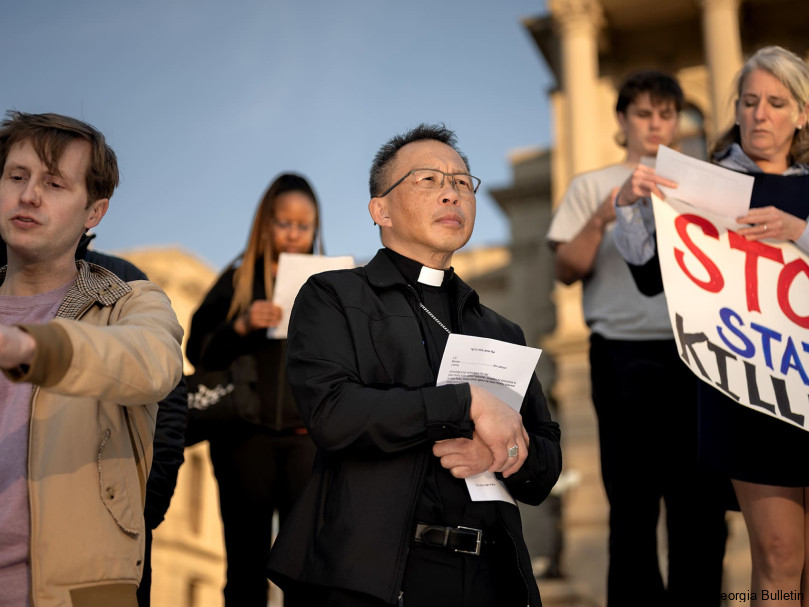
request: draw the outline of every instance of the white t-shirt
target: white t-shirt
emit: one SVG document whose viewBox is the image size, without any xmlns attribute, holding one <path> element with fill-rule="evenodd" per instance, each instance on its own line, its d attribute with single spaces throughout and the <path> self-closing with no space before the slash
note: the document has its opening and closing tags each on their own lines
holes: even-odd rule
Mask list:
<svg viewBox="0 0 809 607">
<path fill-rule="evenodd" d="M 586 322 L 591 331 L 608 339 L 633 340 L 672 339 L 673 335 L 664 294 L 649 298 L 638 291 L 627 265 L 615 246 L 612 235 L 614 222 L 607 226 L 596 256 L 592 273 L 583 280 L 583 309 Z M 619 186 L 631 175 L 633 168 L 627 165 L 619 164 L 579 175 L 573 178 L 552 220 L 547 236 L 548 241 L 559 243 L 569 242 L 581 231 L 590 218 L 611 192 L 612 188 Z"/>
</svg>

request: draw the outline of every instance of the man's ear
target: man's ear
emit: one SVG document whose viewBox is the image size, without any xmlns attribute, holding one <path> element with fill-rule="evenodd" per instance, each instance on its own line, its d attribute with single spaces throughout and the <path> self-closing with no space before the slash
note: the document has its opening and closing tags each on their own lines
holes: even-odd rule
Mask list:
<svg viewBox="0 0 809 607">
<path fill-rule="evenodd" d="M 391 227 L 392 223 L 390 218 L 387 203 L 388 205 L 388 198 L 383 198 L 375 197 L 370 200 L 368 208 L 374 223 L 382 227 Z"/>
<path fill-rule="evenodd" d="M 623 112 L 618 111 L 620 112 L 616 112 L 616 118 L 620 128 L 625 134 L 626 126 L 626 114 Z"/>
<path fill-rule="evenodd" d="M 84 225 L 86 229 L 96 227 L 108 210 L 109 200 L 108 198 L 103 198 L 92 202 L 89 208 L 89 213 L 86 221 Z"/>
</svg>

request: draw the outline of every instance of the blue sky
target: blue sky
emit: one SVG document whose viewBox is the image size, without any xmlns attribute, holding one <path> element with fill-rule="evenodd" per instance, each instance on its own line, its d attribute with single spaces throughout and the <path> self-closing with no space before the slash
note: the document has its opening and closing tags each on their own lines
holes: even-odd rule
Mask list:
<svg viewBox="0 0 809 607">
<path fill-rule="evenodd" d="M 380 245 L 368 212 L 367 174 L 374 152 L 386 139 L 421 122 L 443 122 L 456 132 L 474 174 L 483 180 L 475 232 L 469 246 L 504 244 L 508 238 L 508 224 L 486 189 L 510 184 L 509 151 L 550 144 L 550 119 L 546 93 L 552 82 L 548 69 L 520 19 L 545 13 L 543 0 L 291 1 L 134 0 L 125 4 L 103 0 L 28 0 L 4 7 L 0 53 L 4 60 L 5 83 L 0 89 L 0 110 L 62 113 L 84 119 L 103 131 L 119 157 L 123 181 L 111 201 L 110 211 L 97 230 L 96 249 L 114 252 L 146 246 L 178 245 L 220 269 L 243 248 L 256 205 L 269 182 L 282 171 L 301 172 L 311 181 L 321 201 L 327 253 L 369 259 Z"/>
</svg>

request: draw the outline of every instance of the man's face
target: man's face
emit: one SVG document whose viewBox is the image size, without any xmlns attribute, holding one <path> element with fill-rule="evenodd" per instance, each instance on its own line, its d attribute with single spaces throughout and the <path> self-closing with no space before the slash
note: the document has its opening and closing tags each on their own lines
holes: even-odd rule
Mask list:
<svg viewBox="0 0 809 607">
<path fill-rule="evenodd" d="M 8 247 L 10 261 L 14 256 L 25 263 L 72 261 L 78 241 L 85 229 L 97 226 L 106 211 L 108 199 L 95 200 L 88 208 L 85 178 L 90 160 L 90 146 L 88 142 L 78 139 L 69 143 L 58 163 L 59 175 L 53 175 L 39 157 L 29 141 L 17 142 L 9 151 L 0 181 L 0 232 Z"/>
<path fill-rule="evenodd" d="M 472 234 L 476 210 L 476 200 L 474 194 L 463 195 L 453 186 L 449 177 L 444 178 L 443 186 L 435 189 L 423 189 L 415 186 L 411 175 L 385 196 L 373 198 L 369 206 L 373 219 L 382 227 L 382 241 L 384 245 L 407 257 L 433 268 L 448 268 L 454 252 L 466 244 Z M 467 173 L 468 169 L 458 153 L 448 145 L 434 140 L 424 140 L 407 144 L 398 151 L 390 166 L 387 187 L 411 170 L 424 168 L 437 169 L 446 173 Z"/>
<path fill-rule="evenodd" d="M 678 113 L 673 100 L 659 100 L 658 103 L 653 103 L 647 91 L 638 95 L 634 101 L 627 106 L 625 113 L 618 113 L 618 120 L 626 139 L 627 150 L 631 161 L 637 161 L 643 156 L 656 156 L 660 144 L 670 146 L 675 136 L 678 124 Z"/>
</svg>

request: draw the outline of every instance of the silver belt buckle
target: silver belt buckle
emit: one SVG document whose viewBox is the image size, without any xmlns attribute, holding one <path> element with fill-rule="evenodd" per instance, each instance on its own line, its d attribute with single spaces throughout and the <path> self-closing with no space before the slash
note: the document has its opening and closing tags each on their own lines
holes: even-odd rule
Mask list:
<svg viewBox="0 0 809 607">
<path fill-rule="evenodd" d="M 478 529 L 461 526 L 458 526 L 457 529 L 472 531 L 476 532 L 476 539 L 475 550 L 464 550 L 455 548 L 454 551 L 460 553 L 472 554 L 480 556 L 482 541 L 482 530 Z"/>
</svg>

